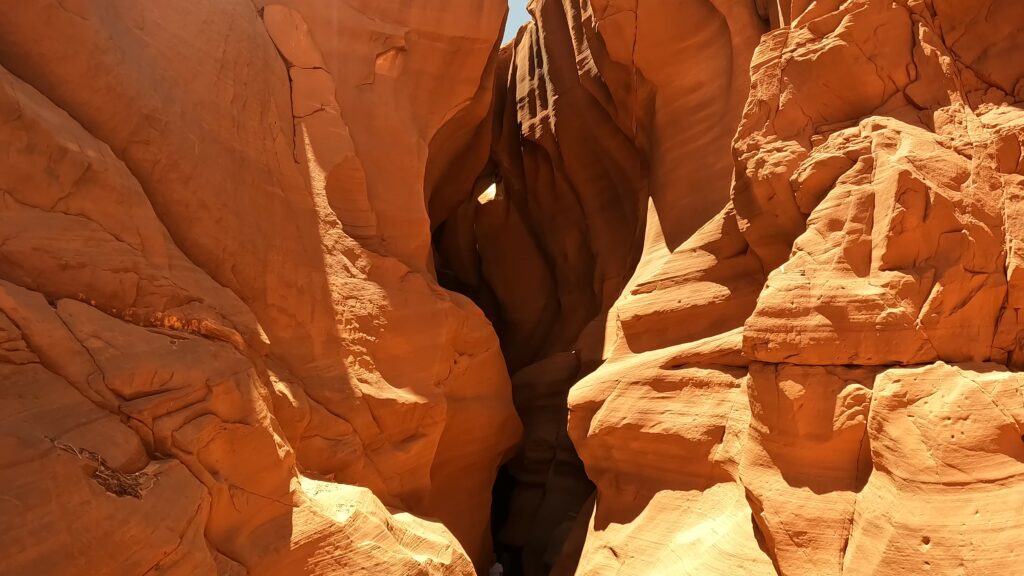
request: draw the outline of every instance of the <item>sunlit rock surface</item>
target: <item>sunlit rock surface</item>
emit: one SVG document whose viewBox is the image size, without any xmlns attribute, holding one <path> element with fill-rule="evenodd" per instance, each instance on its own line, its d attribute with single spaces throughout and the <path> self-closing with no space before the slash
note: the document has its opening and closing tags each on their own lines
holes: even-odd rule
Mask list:
<svg viewBox="0 0 1024 576">
<path fill-rule="evenodd" d="M 486 116 L 471 107 L 473 97 L 488 99 L 505 3 L 475 0 L 446 3 L 443 11 L 396 3 L 324 1 L 273 3 L 228 0 L 187 7 L 165 2 L 43 2 L 9 5 L 0 24 L 0 163 L 0 263 L 4 386 L 2 408 L 4 573 L 470 574 L 490 561 L 489 501 L 496 468 L 520 435 L 505 364 L 489 322 L 465 297 L 442 290 L 433 278 L 424 185 L 433 147 L 459 148 L 473 131 L 444 127 L 455 115 Z M 126 496 L 104 479 L 108 475 L 143 485 Z"/>
<path fill-rule="evenodd" d="M 679 245 L 664 241 L 683 216 L 660 208 L 653 189 L 645 249 L 632 280 L 608 314 L 602 366 L 574 386 L 569 397 L 569 431 L 598 492 L 577 574 L 780 574 L 784 575 L 1012 573 L 1023 558 L 1012 540 L 1024 532 L 1024 386 L 1018 374 L 1021 330 L 1018 304 L 1019 202 L 1024 173 L 1022 162 L 1024 61 L 1020 59 L 1024 6 L 1013 2 L 856 1 L 755 3 L 771 30 L 761 37 L 750 61 L 750 87 L 731 148 L 736 171 L 709 189 L 675 185 L 672 198 L 717 195 L 721 212 Z M 634 34 L 643 39 L 643 15 L 658 11 L 639 3 Z M 714 166 L 703 156 L 681 155 L 679 162 L 698 168 Z M 686 36 L 686 46 L 725 41 Z"/>
<path fill-rule="evenodd" d="M 1024 272 L 1024 5 L 1016 0 L 532 0 L 532 20 L 505 46 L 498 45 L 507 6 L 498 0 L 224 0 L 202 3 L 41 0 L 8 5 L 0 22 L 0 439 L 0 574 L 222 575 L 487 574 L 497 552 L 509 575 L 827 576 L 1016 574 L 1024 559 Z"/>
</svg>

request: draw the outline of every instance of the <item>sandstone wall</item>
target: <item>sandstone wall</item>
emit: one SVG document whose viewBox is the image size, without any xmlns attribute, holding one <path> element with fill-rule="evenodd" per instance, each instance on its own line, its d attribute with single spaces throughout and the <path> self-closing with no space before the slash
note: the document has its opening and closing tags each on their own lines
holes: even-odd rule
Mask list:
<svg viewBox="0 0 1024 576">
<path fill-rule="evenodd" d="M 750 57 L 765 26 L 753 4 L 726 2 L 633 3 L 542 0 L 529 4 L 534 18 L 501 53 L 502 85 L 495 96 L 492 163 L 484 169 L 501 178 L 500 197 L 482 204 L 472 196 L 441 226 L 440 263 L 453 266 L 462 284 L 494 321 L 511 369 L 522 367 L 513 377 L 514 400 L 525 426 L 523 445 L 508 467 L 516 482 L 508 507 L 508 518 L 496 541 L 521 555 L 524 574 L 545 574 L 557 564 L 573 566 L 582 530 L 572 528 L 590 517 L 593 468 L 584 470 L 565 432 L 568 389 L 600 364 L 612 337 L 604 330 L 608 311 L 613 309 L 635 352 L 661 348 L 691 330 L 713 335 L 726 322 L 741 326 L 763 283 L 763 272 L 740 236 L 734 215 L 720 223 L 718 236 L 706 239 L 725 262 L 716 270 L 706 271 L 710 253 L 680 246 L 727 204 L 732 173 L 731 144 L 747 93 Z M 712 292 L 717 318 L 692 301 L 692 295 L 657 289 L 700 277 L 696 294 Z M 679 22 L 686 22 L 694 35 L 679 35 Z M 738 278 L 734 291 L 717 285 Z M 625 291 L 635 297 L 625 306 L 620 297 Z"/>
<path fill-rule="evenodd" d="M 751 85 L 732 146 L 735 177 L 718 215 L 677 247 L 671 241 L 650 249 L 679 218 L 653 204 L 645 256 L 608 317 L 602 366 L 573 387 L 569 397 L 569 432 L 599 491 L 577 574 L 905 574 L 1010 573 L 1021 560 L 1014 542 L 1024 529 L 1023 383 L 1019 374 L 1016 278 L 1019 226 L 1015 212 L 1024 176 L 1022 161 L 1024 62 L 1020 57 L 1024 6 L 1000 0 L 972 2 L 855 0 L 756 4 L 772 29 L 761 38 L 751 62 Z M 681 160 L 699 168 L 706 160 L 691 156 Z"/>
<path fill-rule="evenodd" d="M 10 4 L 0 20 L 0 496 L 0 574 L 474 574 L 491 565 L 491 491 L 501 465 L 494 539 L 522 574 L 868 575 L 1016 573 L 1024 530 L 1024 301 L 1021 248 L 1024 224 L 1024 4 L 1014 0 L 532 0 L 532 21 L 506 47 L 497 45 L 507 5 L 497 0 L 219 0 L 212 2 L 42 0 Z"/>
<path fill-rule="evenodd" d="M 0 27 L 2 83 L 0 242 L 4 388 L 2 513 L 7 573 L 339 573 L 472 573 L 466 552 L 482 566 L 489 560 L 488 518 L 491 486 L 498 464 L 520 435 L 505 365 L 489 322 L 466 298 L 441 289 L 434 280 L 424 184 L 433 146 L 459 148 L 473 130 L 445 127 L 455 116 L 487 115 L 468 104 L 493 75 L 494 50 L 507 6 L 500 1 L 471 0 L 446 3 L 444 9 L 365 1 L 252 2 L 235 0 L 202 3 L 44 0 L 7 6 Z M 124 497 L 105 477 L 143 486 Z"/>
</svg>

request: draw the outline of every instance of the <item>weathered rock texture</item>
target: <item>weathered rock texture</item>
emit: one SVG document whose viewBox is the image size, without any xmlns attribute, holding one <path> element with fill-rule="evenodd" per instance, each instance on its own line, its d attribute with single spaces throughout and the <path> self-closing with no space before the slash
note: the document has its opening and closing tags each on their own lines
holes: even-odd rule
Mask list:
<svg viewBox="0 0 1024 576">
<path fill-rule="evenodd" d="M 699 56 L 688 72 L 725 107 L 716 122 L 738 121 L 731 155 L 736 171 L 718 165 L 710 145 L 695 155 L 688 138 L 658 139 L 649 149 L 652 189 L 644 252 L 634 275 L 607 317 L 601 367 L 571 388 L 569 432 L 598 491 L 577 574 L 720 574 L 845 575 L 1012 573 L 1024 558 L 1014 542 L 1024 534 L 1024 383 L 1020 376 L 1019 207 L 1024 175 L 1021 151 L 1024 121 L 1024 5 L 1014 1 L 870 0 L 794 2 L 687 2 L 686 34 L 663 41 L 694 53 L 754 45 L 755 7 L 770 26 L 753 52 L 733 52 L 750 63 L 749 95 L 741 109 L 732 96 L 743 87 Z M 646 15 L 655 24 L 674 17 L 652 3 L 637 2 L 625 18 L 641 49 Z M 701 186 L 674 175 L 670 187 L 655 186 L 659 156 L 706 176 Z M 720 212 L 690 236 L 696 207 L 673 213 L 673 208 L 695 202 L 696 195 Z M 702 118 L 703 109 L 684 99 L 672 98 L 680 118 Z M 709 34 L 702 16 L 723 23 L 729 34 Z M 608 39 L 622 33 L 618 27 L 597 24 L 597 33 Z M 663 94 L 654 80 L 655 101 Z"/>
<path fill-rule="evenodd" d="M 498 0 L 221 0 L 201 3 L 39 0 L 7 5 L 0 30 L 0 574 L 472 574 L 491 565 L 491 488 L 504 461 L 492 535 L 513 575 L 794 575 L 1015 574 L 1024 559 L 1024 218 L 1024 4 L 1016 0 L 532 0 L 533 21 L 505 48 L 496 43 L 506 6 Z"/>
<path fill-rule="evenodd" d="M 600 363 L 605 345 L 605 316 L 617 301 L 615 326 L 621 326 L 634 351 L 654 350 L 679 341 L 690 330 L 711 336 L 727 322 L 739 327 L 753 308 L 765 274 L 740 235 L 735 215 L 715 216 L 728 201 L 733 164 L 730 145 L 748 92 L 750 58 L 765 27 L 753 4 L 696 2 L 658 3 L 642 9 L 621 3 L 539 0 L 530 4 L 535 20 L 501 51 L 489 163 L 481 166 L 476 190 L 445 215 L 437 203 L 431 205 L 440 270 L 451 274 L 451 286 L 472 296 L 493 319 L 511 370 L 516 404 L 525 426 L 523 445 L 508 467 L 516 482 L 497 542 L 520 556 L 525 574 L 545 574 L 556 565 L 572 566 L 574 525 L 590 517 L 581 509 L 593 490 L 594 466 L 584 470 L 564 432 L 568 388 Z M 478 198 L 479 191 L 496 178 L 501 179 L 495 198 Z M 679 35 L 679 22 L 685 22 L 695 35 Z M 627 305 L 618 300 L 625 291 L 634 296 Z M 683 245 L 699 229 L 701 241 Z M 598 457 L 611 465 L 606 452 Z"/>
<path fill-rule="evenodd" d="M 505 364 L 490 324 L 466 298 L 440 289 L 433 277 L 424 183 L 434 155 L 463 146 L 487 112 L 474 102 L 488 101 L 505 3 L 481 0 L 447 1 L 442 9 L 394 2 L 317 0 L 286 2 L 219 0 L 186 7 L 174 2 L 43 0 L 7 5 L 0 23 L 0 240 L 0 447 L 0 523 L 4 537 L 0 570 L 5 574 L 415 574 L 470 574 L 490 561 L 489 502 L 496 467 L 520 435 Z"/>
<path fill-rule="evenodd" d="M 628 2 L 537 0 L 530 4 L 534 19 L 501 54 L 491 133 L 491 154 L 462 185 L 462 204 L 436 194 L 430 207 L 442 280 L 474 298 L 494 321 L 511 369 L 516 404 L 525 425 L 524 443 L 508 468 L 516 482 L 498 543 L 516 553 L 526 574 L 876 574 L 1010 572 L 1020 559 L 1011 541 L 1024 533 L 1022 413 L 1020 298 L 1017 294 L 1024 125 L 1024 7 L 1014 1 L 877 0 Z M 593 501 L 562 435 L 559 405 L 570 386 L 568 432 L 597 491 Z M 480 193 L 497 179 L 497 192 Z"/>
</svg>

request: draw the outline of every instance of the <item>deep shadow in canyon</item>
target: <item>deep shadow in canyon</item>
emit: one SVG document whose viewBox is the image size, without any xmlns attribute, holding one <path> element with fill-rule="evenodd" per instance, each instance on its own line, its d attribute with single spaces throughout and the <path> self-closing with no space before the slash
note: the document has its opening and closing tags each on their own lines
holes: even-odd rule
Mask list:
<svg viewBox="0 0 1024 576">
<path fill-rule="evenodd" d="M 499 49 L 495 61 L 493 96 L 487 121 L 476 127 L 468 145 L 456 153 L 443 149 L 443 139 L 432 144 L 427 183 L 436 274 L 441 287 L 467 295 L 483 310 L 497 332 L 512 381 L 515 406 L 524 426 L 523 440 L 500 471 L 493 491 L 492 526 L 496 557 L 511 576 L 549 574 L 556 564 L 574 567 L 590 512 L 581 513 L 595 490 L 567 434 L 567 396 L 574 383 L 598 366 L 604 344 L 603 326 L 608 309 L 623 290 L 639 259 L 648 197 L 644 136 L 635 118 L 649 113 L 650 102 L 641 77 L 606 58 L 605 73 L 638 83 L 629 109 L 614 110 L 611 92 L 596 73 L 581 78 L 573 45 L 565 33 L 572 23 L 560 3 L 540 2 L 535 7 L 547 24 L 559 32 L 541 35 L 536 23 L 523 27 L 514 42 Z M 596 37 L 590 50 L 599 56 L 603 49 Z M 448 126 L 466 131 L 457 117 Z M 565 545 L 573 533 L 577 541 Z"/>
<path fill-rule="evenodd" d="M 511 574 L 533 576 L 574 569 L 590 517 L 594 488 L 566 431 L 570 388 L 600 365 L 612 343 L 606 341 L 607 314 L 625 290 L 650 291 L 627 287 L 644 252 L 674 251 L 728 202 L 732 170 L 730 144 L 744 97 L 750 51 L 767 22 L 747 10 L 722 13 L 713 7 L 695 4 L 673 14 L 704 31 L 665 54 L 659 53 L 674 30 L 654 18 L 645 24 L 650 34 L 641 39 L 637 12 L 598 7 L 583 10 L 570 3 L 540 1 L 532 4 L 533 19 L 496 55 L 489 121 L 473 128 L 475 134 L 458 154 L 443 149 L 443 139 L 431 144 L 432 157 L 443 160 L 428 163 L 426 185 L 437 279 L 443 287 L 467 295 L 483 310 L 497 332 L 512 381 L 515 406 L 524 426 L 523 441 L 502 469 L 493 493 L 492 528 L 496 551 Z M 622 324 L 630 349 L 643 350 L 668 345 L 679 328 L 667 328 L 664 321 L 649 321 L 643 313 Z M 686 303 L 661 311 L 688 326 Z M 645 237 L 650 217 L 656 218 L 655 236 Z M 468 129 L 455 117 L 452 129 Z M 741 23 L 730 32 L 729 18 Z"/>
<path fill-rule="evenodd" d="M 186 10 L 160 2 L 40 0 L 11 4 L 0 25 L 0 322 L 0 574 L 272 575 L 485 574 L 497 558 L 508 576 L 699 574 L 893 576 L 921 573 L 1014 573 L 1024 491 L 1024 114 L 1024 4 L 1016 0 L 678 0 L 532 0 L 533 18 L 509 46 L 499 46 L 505 0 L 221 0 Z"/>
</svg>

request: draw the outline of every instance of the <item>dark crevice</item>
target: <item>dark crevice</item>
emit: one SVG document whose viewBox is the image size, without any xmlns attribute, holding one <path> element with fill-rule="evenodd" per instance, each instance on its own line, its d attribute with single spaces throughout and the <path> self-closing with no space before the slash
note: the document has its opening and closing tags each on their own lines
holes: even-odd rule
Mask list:
<svg viewBox="0 0 1024 576">
<path fill-rule="evenodd" d="M 556 567 L 574 566 L 580 554 L 581 530 L 591 516 L 594 488 L 567 433 L 569 389 L 597 365 L 584 365 L 579 358 L 600 358 L 605 316 L 636 268 L 642 249 L 648 199 L 645 130 L 636 130 L 636 119 L 650 114 L 649 88 L 639 85 L 629 108 L 617 110 L 601 75 L 580 75 L 572 42 L 565 34 L 520 33 L 512 44 L 496 48 L 484 80 L 473 101 L 451 118 L 430 143 L 425 188 L 432 233 L 433 259 L 438 284 L 468 297 L 483 311 L 495 329 L 512 381 L 514 402 L 525 432 L 518 449 L 499 471 L 492 492 L 491 525 L 495 556 L 508 576 L 546 576 Z M 646 82 L 637 70 L 611 60 L 597 35 L 579 38 L 591 44 L 595 68 L 613 77 L 631 76 L 637 84 Z M 535 5 L 535 16 L 557 30 L 585 29 L 581 14 L 568 13 L 560 2 Z M 517 78 L 527 73 L 533 81 L 526 86 Z M 533 63 L 529 70 L 518 70 L 518 62 Z"/>
</svg>

